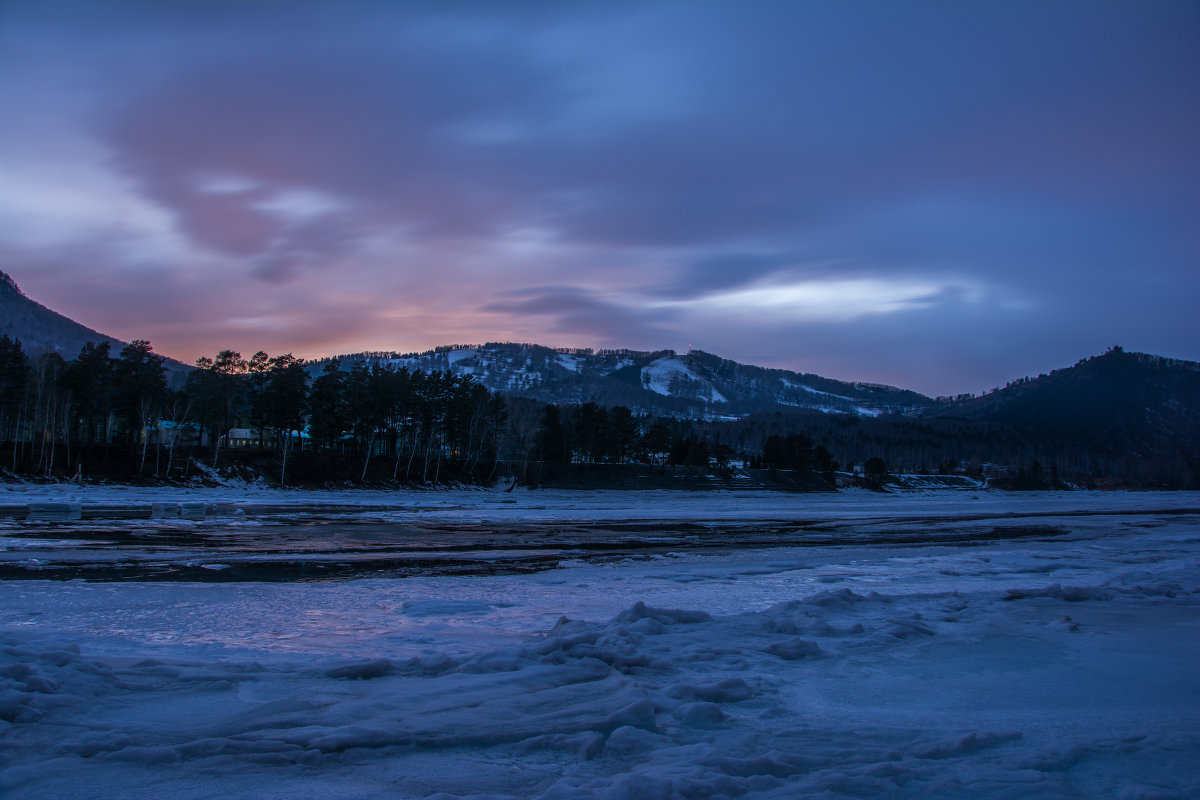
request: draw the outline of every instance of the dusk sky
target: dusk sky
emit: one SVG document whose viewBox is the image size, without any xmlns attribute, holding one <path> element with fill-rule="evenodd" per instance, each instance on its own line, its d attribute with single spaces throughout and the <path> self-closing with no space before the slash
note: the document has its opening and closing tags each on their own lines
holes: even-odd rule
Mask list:
<svg viewBox="0 0 1200 800">
<path fill-rule="evenodd" d="M 1200 5 L 1195 2 L 488 2 L 0 2 L 0 264 L 32 298 L 105 334 L 151 340 L 157 351 L 187 361 L 226 348 L 313 357 L 366 350 L 423 350 L 440 344 L 523 341 L 562 346 L 701 349 L 741 361 L 944 394 L 979 390 L 1070 363 L 1111 346 L 1200 360 Z"/>
</svg>

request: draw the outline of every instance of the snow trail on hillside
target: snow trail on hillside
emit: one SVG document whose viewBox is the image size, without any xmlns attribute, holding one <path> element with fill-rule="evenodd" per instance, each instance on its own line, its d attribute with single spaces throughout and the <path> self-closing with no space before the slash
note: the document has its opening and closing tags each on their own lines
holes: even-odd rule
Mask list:
<svg viewBox="0 0 1200 800">
<path fill-rule="evenodd" d="M 665 357 L 656 360 L 642 369 L 642 379 L 644 387 L 662 396 L 694 397 L 711 403 L 724 403 L 728 400 L 706 379 L 696 375 L 682 359 L 675 357 Z"/>
</svg>

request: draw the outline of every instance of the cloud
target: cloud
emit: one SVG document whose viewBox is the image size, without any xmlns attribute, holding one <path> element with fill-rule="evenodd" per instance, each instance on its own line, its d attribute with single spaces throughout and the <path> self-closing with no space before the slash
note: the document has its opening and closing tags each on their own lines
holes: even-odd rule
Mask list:
<svg viewBox="0 0 1200 800">
<path fill-rule="evenodd" d="M 12 4 L 0 32 L 0 102 L 21 108 L 0 136 L 0 257 L 44 302 L 205 351 L 226 333 L 284 343 L 288 329 L 304 347 L 409 349 L 469 338 L 571 339 L 571 344 L 659 347 L 689 341 L 731 357 L 800 367 L 810 358 L 861 379 L 892 374 L 900 363 L 933 386 L 1007 371 L 1035 351 L 1075 358 L 1115 342 L 1199 358 L 1197 322 L 1184 299 L 1196 297 L 1200 203 L 1200 58 L 1193 5 L 897 4 L 870 10 L 849 3 L 643 4 L 126 3 L 74 4 L 69 19 L 40 3 Z"/>
<path fill-rule="evenodd" d="M 865 278 L 854 278 L 792 283 L 764 283 L 727 292 L 717 292 L 689 300 L 659 302 L 658 307 L 684 309 L 692 313 L 766 315 L 775 320 L 810 321 L 836 321 L 851 320 L 866 316 L 928 309 L 948 299 L 977 303 L 985 292 L 978 286 L 944 284 L 929 280 Z"/>
<path fill-rule="evenodd" d="M 254 205 L 198 200 L 171 184 L 181 172 L 231 172 L 282 192 L 308 191 L 357 200 L 365 223 L 401 225 L 429 237 L 489 236 L 512 225 L 542 225 L 566 239 L 608 247 L 724 248 L 739 241 L 768 239 L 793 248 L 832 229 L 845 230 L 916 196 L 954 191 L 965 204 L 990 204 L 998 192 L 1082 189 L 1080 196 L 1115 195 L 1145 175 L 1111 166 L 1129 164 L 1129 142 L 1152 140 L 1163 177 L 1188 154 L 1187 137 L 1165 116 L 1194 93 L 1184 83 L 1153 81 L 1156 103 L 1131 92 L 1084 91 L 1093 82 L 1135 81 L 1138 70 L 1110 65 L 1101 52 L 1066 40 L 1081 23 L 1104 34 L 1113 23 L 1051 12 L 1040 28 L 1005 14 L 981 26 L 978 11 L 909 9 L 865 17 L 824 4 L 800 9 L 765 4 L 755 9 L 669 10 L 592 14 L 586 31 L 554 14 L 515 40 L 516 25 L 494 15 L 433 14 L 421 24 L 378 17 L 395 40 L 390 46 L 350 25 L 360 42 L 326 44 L 307 29 L 210 58 L 185 59 L 156 85 L 129 98 L 110 115 L 106 134 L 124 167 L 151 195 L 180 212 L 186 228 L 204 245 L 241 246 L 271 238 Z M 620 32 L 644 74 L 593 51 Z M 1022 43 L 1025 58 L 1015 66 L 1005 50 Z M 221 234 L 232 214 L 246 214 L 246 221 Z M 682 26 L 688 36 L 663 36 L 670 26 Z M 1061 91 L 1073 91 L 1063 110 Z"/>
<path fill-rule="evenodd" d="M 590 291 L 573 287 L 539 287 L 507 292 L 504 298 L 490 302 L 479 308 L 480 312 L 517 317 L 537 316 L 549 319 L 546 330 L 592 341 L 597 344 L 626 346 L 668 340 L 679 335 L 669 324 L 672 313 L 637 307 L 605 299 Z"/>
</svg>

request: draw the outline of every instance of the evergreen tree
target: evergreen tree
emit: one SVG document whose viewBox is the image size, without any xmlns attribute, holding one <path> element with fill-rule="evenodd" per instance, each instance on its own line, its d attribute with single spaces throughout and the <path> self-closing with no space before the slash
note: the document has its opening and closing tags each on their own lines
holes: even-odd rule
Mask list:
<svg viewBox="0 0 1200 800">
<path fill-rule="evenodd" d="M 13 442 L 13 469 L 16 470 L 16 442 L 23 438 L 21 430 L 24 415 L 26 391 L 31 370 L 29 360 L 23 351 L 20 340 L 14 340 L 6 335 L 0 335 L 0 441 Z"/>
<path fill-rule="evenodd" d="M 884 481 L 889 475 L 888 467 L 885 461 L 881 458 L 877 456 L 872 456 L 865 461 L 864 466 L 864 478 L 870 483 L 877 487 L 881 487 Z"/>
<path fill-rule="evenodd" d="M 238 352 L 230 350 L 223 350 L 218 353 L 212 367 L 215 379 L 215 386 L 222 416 L 222 433 L 227 433 L 229 429 L 235 425 L 241 413 L 245 399 L 245 388 L 242 378 L 246 373 L 248 365 Z"/>
<path fill-rule="evenodd" d="M 302 359 L 298 359 L 287 353 L 270 360 L 269 379 L 264 391 L 265 418 L 269 425 L 276 429 L 281 453 L 280 485 L 286 484 L 286 471 L 289 452 L 294 438 L 301 428 L 307 406 L 307 376 Z"/>
<path fill-rule="evenodd" d="M 835 473 L 838 468 L 838 463 L 834 459 L 831 452 L 823 444 L 817 446 L 814 452 L 813 461 L 815 471 L 822 476 L 822 478 L 831 484 L 835 483 L 836 477 Z"/>
<path fill-rule="evenodd" d="M 708 467 L 711 453 L 711 446 L 708 440 L 693 433 L 684 436 L 675 438 L 672 442 L 668 462 L 673 465 L 682 465 L 700 467 Z"/>
<path fill-rule="evenodd" d="M 266 387 L 270 377 L 270 369 L 271 359 L 267 353 L 259 350 L 247 361 L 246 382 L 247 403 L 252 427 L 258 432 L 258 445 L 261 449 L 264 445 L 265 429 L 267 424 L 265 404 L 263 399 Z"/>
<path fill-rule="evenodd" d="M 246 386 L 243 380 L 249 366 L 237 351 L 221 350 L 213 360 L 203 356 L 196 361 L 197 369 L 188 375 L 185 391 L 202 427 L 209 428 L 214 448 L 213 466 L 216 467 L 222 440 L 236 424 L 246 406 Z"/>
<path fill-rule="evenodd" d="M 569 462 L 570 457 L 566 442 L 565 432 L 561 420 L 559 407 L 553 404 L 547 404 L 544 408 L 536 439 L 540 460 L 548 464 L 563 464 Z"/>
<path fill-rule="evenodd" d="M 361 361 L 355 364 L 345 379 L 344 388 L 346 410 L 357 451 L 364 454 L 363 468 L 359 481 L 365 480 L 368 467 L 378 436 L 388 420 L 390 404 L 389 395 L 393 385 L 392 379 L 394 374 L 390 368 L 377 364 L 369 366 Z"/>
<path fill-rule="evenodd" d="M 767 468 L 790 470 L 805 473 L 812 470 L 814 461 L 813 444 L 811 438 L 803 434 L 792 434 L 787 436 L 769 435 L 764 443 L 760 464 Z"/>
<path fill-rule="evenodd" d="M 637 423 L 630 409 L 623 406 L 616 406 L 609 410 L 607 426 L 603 449 L 606 460 L 618 463 L 629 463 L 638 444 L 638 434 Z"/>
<path fill-rule="evenodd" d="M 653 463 L 665 464 L 669 459 L 672 443 L 672 434 L 670 426 L 660 418 L 650 425 L 641 438 L 640 447 L 646 454 L 647 458 Z"/>
<path fill-rule="evenodd" d="M 122 421 L 126 442 L 131 445 L 140 438 L 141 442 L 139 472 L 144 470 L 149 428 L 159 414 L 166 395 L 166 383 L 164 358 L 154 353 L 149 342 L 145 340 L 135 340 L 121 350 L 114 372 L 115 382 L 114 409 Z"/>
<path fill-rule="evenodd" d="M 712 450 L 711 444 L 707 438 L 697 437 L 689 437 L 686 452 L 684 463 L 689 466 L 708 468 Z"/>
<path fill-rule="evenodd" d="M 339 447 L 342 435 L 350 427 L 344 394 L 344 377 L 339 359 L 335 358 L 325 364 L 322 374 L 313 381 L 310 397 L 310 433 L 314 448 L 320 450 L 331 450 Z"/>
<path fill-rule="evenodd" d="M 113 361 L 110 357 L 110 345 L 107 341 L 97 345 L 88 341 L 82 348 L 76 359 L 68 364 L 62 380 L 62 385 L 71 398 L 72 411 L 69 438 L 90 444 L 107 441 L 107 425 L 113 394 Z"/>
<path fill-rule="evenodd" d="M 574 432 L 575 448 L 579 454 L 582 463 L 594 463 L 601 460 L 605 450 L 604 443 L 607 435 L 608 417 L 606 410 L 592 401 L 581 406 L 575 416 Z"/>
<path fill-rule="evenodd" d="M 1036 458 L 1031 463 L 1029 475 L 1029 484 L 1028 488 L 1035 490 L 1042 490 L 1046 488 L 1045 478 L 1042 465 Z"/>
<path fill-rule="evenodd" d="M 304 368 L 304 361 L 288 353 L 270 359 L 269 379 L 264 390 L 265 416 L 268 426 L 275 428 L 278 445 L 285 446 L 302 426 L 307 405 L 307 374 Z"/>
</svg>

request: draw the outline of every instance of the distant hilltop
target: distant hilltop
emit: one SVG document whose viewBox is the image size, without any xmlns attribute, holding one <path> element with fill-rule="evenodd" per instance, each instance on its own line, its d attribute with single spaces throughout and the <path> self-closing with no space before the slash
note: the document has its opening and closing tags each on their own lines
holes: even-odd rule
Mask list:
<svg viewBox="0 0 1200 800">
<path fill-rule="evenodd" d="M 7 294 L 14 294 L 23 297 L 23 293 L 19 288 L 16 282 L 11 276 L 0 270 L 0 296 Z"/>
<path fill-rule="evenodd" d="M 491 390 L 562 404 L 594 402 L 604 405 L 623 405 L 640 410 L 696 416 L 726 417 L 782 409 L 843 413 L 868 416 L 914 412 L 932 405 L 933 400 L 916 392 L 878 384 L 845 382 L 811 374 L 742 364 L 697 349 L 681 355 L 674 350 L 642 351 L 624 349 L 552 348 L 532 343 L 494 343 L 440 347 L 421 353 L 366 352 L 338 357 L 343 369 L 355 363 L 469 375 Z M 330 358 L 309 365 L 313 373 L 320 373 Z"/>
<path fill-rule="evenodd" d="M 73 359 L 86 343 L 108 343 L 114 356 L 120 352 L 128 343 L 85 326 L 32 300 L 23 293 L 16 282 L 8 273 L 0 271 L 0 334 L 20 340 L 24 351 L 31 355 L 54 351 L 67 360 Z M 169 357 L 164 364 L 172 372 L 188 371 L 192 368 Z"/>
<path fill-rule="evenodd" d="M 68 359 L 74 358 L 87 341 L 97 344 L 108 342 L 114 353 L 124 347 L 126 343 L 91 329 L 28 298 L 9 274 L 0 270 L 0 333 L 21 341 L 23 348 L 27 353 L 56 352 Z"/>
</svg>

